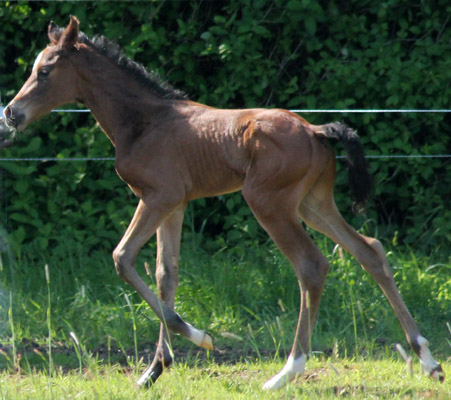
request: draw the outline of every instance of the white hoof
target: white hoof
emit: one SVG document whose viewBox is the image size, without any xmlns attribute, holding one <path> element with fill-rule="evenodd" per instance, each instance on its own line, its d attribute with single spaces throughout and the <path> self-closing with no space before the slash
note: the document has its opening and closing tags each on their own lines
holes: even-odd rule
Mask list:
<svg viewBox="0 0 451 400">
<path fill-rule="evenodd" d="M 137 382 L 138 387 L 142 387 L 146 385 L 151 378 L 152 372 L 152 370 L 149 366 L 141 376 Z"/>
<path fill-rule="evenodd" d="M 213 342 L 211 337 L 204 331 L 196 329 L 192 325 L 188 324 L 189 326 L 190 332 L 189 339 L 195 344 L 199 346 L 210 350 L 214 350 Z"/>
<path fill-rule="evenodd" d="M 212 340 L 211 336 L 204 332 L 204 336 L 202 341 L 199 346 L 209 350 L 214 350 L 213 340 Z"/>
<path fill-rule="evenodd" d="M 304 372 L 306 360 L 306 356 L 302 355 L 296 359 L 291 355 L 290 355 L 283 369 L 279 373 L 269 380 L 263 385 L 263 390 L 273 390 L 278 389 L 284 386 L 294 379 L 298 375 Z"/>
<path fill-rule="evenodd" d="M 417 338 L 417 342 L 420 347 L 420 363 L 425 374 L 434 379 L 436 379 L 442 382 L 444 381 L 444 374 L 442 369 L 439 363 L 435 361 L 430 352 L 429 347 L 429 342 L 424 337 L 420 336 Z"/>
</svg>

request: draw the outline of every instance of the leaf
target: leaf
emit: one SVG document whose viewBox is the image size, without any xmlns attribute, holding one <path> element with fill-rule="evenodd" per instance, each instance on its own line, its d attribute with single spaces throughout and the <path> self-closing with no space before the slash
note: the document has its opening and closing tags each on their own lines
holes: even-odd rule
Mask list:
<svg viewBox="0 0 451 400">
<path fill-rule="evenodd" d="M 261 36 L 268 37 L 270 35 L 270 31 L 268 30 L 264 27 L 260 25 L 256 25 L 253 27 L 253 31 L 257 34 Z"/>
<path fill-rule="evenodd" d="M 308 34 L 313 36 L 315 34 L 316 30 L 316 20 L 310 15 L 304 19 L 304 23 L 306 30 Z"/>
<path fill-rule="evenodd" d="M 23 149 L 22 150 L 24 154 L 33 153 L 35 153 L 41 146 L 42 142 L 41 138 L 37 137 L 33 137 L 29 142 L 27 146 Z"/>
<path fill-rule="evenodd" d="M 36 170 L 36 168 L 35 164 L 32 164 L 28 165 L 17 162 L 11 161 L 0 161 L 0 169 L 2 169 L 14 175 L 29 175 Z"/>
<path fill-rule="evenodd" d="M 290 0 L 287 4 L 287 9 L 293 11 L 299 11 L 303 10 L 302 1 L 300 0 Z"/>
<path fill-rule="evenodd" d="M 29 216 L 26 215 L 21 213 L 13 213 L 9 215 L 9 219 L 23 223 L 29 224 Z"/>
<path fill-rule="evenodd" d="M 28 189 L 30 185 L 29 184 L 29 180 L 23 179 L 19 180 L 14 183 L 14 189 L 17 193 L 21 194 L 25 193 Z"/>
<path fill-rule="evenodd" d="M 24 240 L 26 236 L 25 230 L 22 225 L 19 228 L 12 233 L 12 236 L 14 243 L 20 244 L 23 243 Z"/>
<path fill-rule="evenodd" d="M 203 40 L 208 41 L 210 41 L 212 38 L 212 34 L 210 32 L 206 31 L 207 32 L 203 32 L 200 36 Z"/>
</svg>

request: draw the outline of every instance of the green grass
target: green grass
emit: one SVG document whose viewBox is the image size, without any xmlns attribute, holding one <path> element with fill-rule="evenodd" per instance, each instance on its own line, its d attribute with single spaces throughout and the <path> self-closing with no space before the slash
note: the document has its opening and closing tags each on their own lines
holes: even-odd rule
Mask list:
<svg viewBox="0 0 451 400">
<path fill-rule="evenodd" d="M 374 398 L 445 398 L 450 389 L 449 384 L 437 385 L 419 374 L 419 364 L 415 358 L 415 376 L 409 377 L 393 346 L 397 342 L 408 348 L 401 328 L 380 290 L 351 257 L 338 255 L 330 241 L 320 240 L 319 245 L 330 261 L 331 266 L 312 342 L 313 358 L 307 365 L 306 374 L 287 389 L 273 394 L 263 394 L 260 388 L 264 381 L 280 370 L 292 343 L 299 309 L 299 291 L 292 269 L 271 243 L 246 243 L 230 248 L 221 241 L 204 242 L 201 236 L 189 234 L 182 247 L 180 278 L 176 309 L 185 319 L 213 336 L 217 350 L 210 353 L 200 350 L 181 337 L 175 336 L 173 344 L 178 363 L 149 391 L 138 391 L 133 383 L 146 364 L 151 361 L 158 336 L 159 322 L 139 296 L 117 278 L 109 252 L 84 253 L 81 245 L 69 242 L 45 254 L 29 246 L 14 255 L 1 254 L 0 275 L 0 341 L 1 399 L 132 398 L 222 398 L 333 398 L 337 397 Z M 387 253 L 399 287 L 408 306 L 431 345 L 432 353 L 448 369 L 451 345 L 447 323 L 451 322 L 451 266 L 449 254 L 419 255 L 401 247 L 396 247 Z M 142 252 L 136 266 L 150 286 L 155 287 L 153 277 L 145 274 L 144 261 L 154 265 L 155 244 L 151 243 Z"/>
<path fill-rule="evenodd" d="M 157 384 L 149 389 L 137 389 L 135 382 L 138 376 L 135 372 L 115 366 L 97 367 L 84 370 L 82 374 L 74 372 L 57 372 L 51 377 L 44 373 L 15 374 L 5 373 L 1 374 L 0 398 L 9 400 L 84 399 L 203 399 L 207 400 L 222 399 L 323 399 L 349 398 L 358 399 L 449 399 L 451 395 L 451 385 L 449 381 L 442 384 L 432 381 L 418 373 L 410 378 L 403 363 L 395 359 L 373 360 L 351 360 L 314 358 L 310 360 L 305 374 L 297 378 L 287 387 L 275 392 L 262 391 L 261 387 L 265 380 L 281 369 L 282 363 L 264 361 L 221 365 L 207 361 L 193 365 L 186 363 L 178 363 L 161 377 Z M 451 372 L 445 368 L 445 373 Z"/>
</svg>

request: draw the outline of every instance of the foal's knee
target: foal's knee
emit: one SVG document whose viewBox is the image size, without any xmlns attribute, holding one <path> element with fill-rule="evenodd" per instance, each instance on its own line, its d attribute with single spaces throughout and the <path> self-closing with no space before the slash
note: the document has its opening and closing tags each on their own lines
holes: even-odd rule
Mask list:
<svg viewBox="0 0 451 400">
<path fill-rule="evenodd" d="M 328 259 L 324 256 L 321 253 L 321 257 L 318 257 L 316 261 L 316 266 L 317 278 L 315 282 L 317 290 L 322 290 L 323 287 L 330 268 Z"/>
<path fill-rule="evenodd" d="M 327 258 L 319 253 L 312 257 L 303 261 L 301 268 L 302 268 L 301 280 L 310 291 L 319 292 L 323 289 L 326 278 L 329 271 L 329 262 Z"/>
</svg>

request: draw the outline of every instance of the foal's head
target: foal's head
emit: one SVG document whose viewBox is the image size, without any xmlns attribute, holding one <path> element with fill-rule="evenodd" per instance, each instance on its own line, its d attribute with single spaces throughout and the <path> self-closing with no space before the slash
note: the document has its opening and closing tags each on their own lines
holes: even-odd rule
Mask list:
<svg viewBox="0 0 451 400">
<path fill-rule="evenodd" d="M 79 22 L 76 17 L 71 16 L 69 25 L 63 30 L 59 29 L 52 21 L 48 28 L 48 36 L 51 43 L 39 54 L 34 63 L 31 75 L 16 96 L 4 110 L 4 115 L 7 125 L 18 130 L 23 130 L 33 121 L 58 106 L 75 100 L 77 96 L 77 76 L 69 56 L 78 49 Z"/>
</svg>

